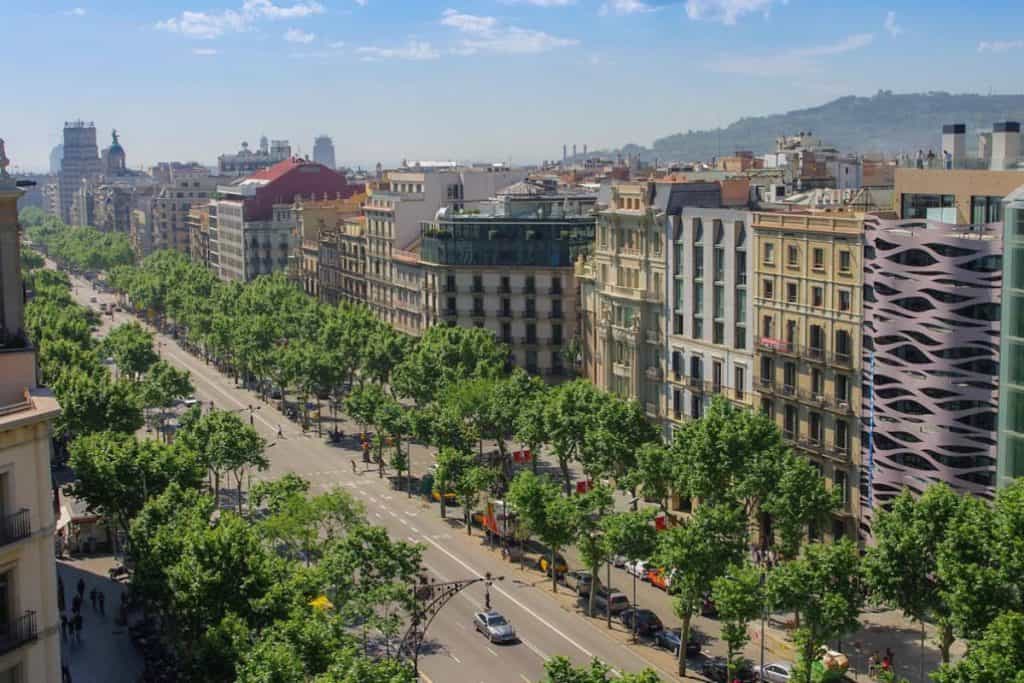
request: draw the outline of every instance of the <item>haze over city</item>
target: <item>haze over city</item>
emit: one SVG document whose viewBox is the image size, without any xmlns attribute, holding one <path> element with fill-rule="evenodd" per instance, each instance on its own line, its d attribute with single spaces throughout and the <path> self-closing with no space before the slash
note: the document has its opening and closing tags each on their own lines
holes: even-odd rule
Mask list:
<svg viewBox="0 0 1024 683">
<path fill-rule="evenodd" d="M 387 166 L 408 158 L 534 162 L 559 156 L 562 143 L 588 144 L 591 150 L 641 143 L 673 132 L 725 126 L 739 117 L 772 113 L 818 104 L 845 94 L 871 95 L 878 90 L 1000 93 L 1017 91 L 1024 47 L 1017 29 L 1024 17 L 1022 4 L 1002 0 L 977 4 L 966 14 L 958 2 L 812 2 L 805 0 L 690 0 L 683 2 L 628 0 L 507 0 L 398 2 L 390 0 L 163 0 L 142 3 L 105 0 L 45 1 L 4 6 L 5 29 L 0 59 L 17 67 L 6 77 L 18 104 L 0 110 L 0 130 L 16 141 L 14 163 L 23 170 L 42 170 L 66 120 L 80 118 L 121 131 L 135 168 L 174 158 L 213 164 L 217 153 L 236 149 L 243 139 L 255 144 L 261 134 L 291 140 L 304 155 L 310 153 L 313 136 L 326 131 L 337 141 L 339 163 L 369 167 L 381 160 Z"/>
</svg>

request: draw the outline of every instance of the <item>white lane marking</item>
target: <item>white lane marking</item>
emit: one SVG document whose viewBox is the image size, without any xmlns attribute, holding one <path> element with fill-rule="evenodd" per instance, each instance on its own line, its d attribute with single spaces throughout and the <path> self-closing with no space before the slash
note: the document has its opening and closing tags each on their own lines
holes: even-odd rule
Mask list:
<svg viewBox="0 0 1024 683">
<path fill-rule="evenodd" d="M 496 657 L 498 656 L 498 653 L 493 650 L 492 648 L 488 647 L 486 648 L 489 653 Z"/>
<path fill-rule="evenodd" d="M 390 511 L 389 509 L 388 513 L 391 517 L 396 518 L 397 518 L 397 514 L 393 511 Z M 403 522 L 406 520 L 402 520 Z"/>
<path fill-rule="evenodd" d="M 522 679 L 525 683 L 534 683 L 524 674 L 520 674 L 520 675 Z"/>
<path fill-rule="evenodd" d="M 401 519 L 399 520 L 403 525 L 408 526 L 408 522 L 404 519 Z"/>
<path fill-rule="evenodd" d="M 379 519 L 383 518 L 382 514 L 378 512 L 376 512 L 375 510 L 374 515 Z"/>
<path fill-rule="evenodd" d="M 460 622 L 455 622 L 455 625 L 459 628 L 463 630 L 467 630 L 466 629 L 465 625 Z"/>
<path fill-rule="evenodd" d="M 418 534 L 419 532 L 419 530 L 417 528 L 413 527 L 411 527 L 412 532 Z"/>
<path fill-rule="evenodd" d="M 450 654 L 450 657 L 455 661 L 460 664 L 462 663 L 460 659 L 456 656 L 454 654 Z"/>
<path fill-rule="evenodd" d="M 370 501 L 375 504 L 378 502 L 376 497 L 375 497 L 371 495 L 369 498 Z"/>
<path fill-rule="evenodd" d="M 406 511 L 405 514 L 409 516 L 415 516 L 419 513 L 415 511 Z"/>
<path fill-rule="evenodd" d="M 592 652 L 565 634 L 548 621 L 499 586 L 493 585 L 493 589 L 518 606 L 567 642 L 591 659 L 595 656 Z M 432 538 L 426 537 L 425 540 L 477 577 L 483 575 Z"/>
</svg>

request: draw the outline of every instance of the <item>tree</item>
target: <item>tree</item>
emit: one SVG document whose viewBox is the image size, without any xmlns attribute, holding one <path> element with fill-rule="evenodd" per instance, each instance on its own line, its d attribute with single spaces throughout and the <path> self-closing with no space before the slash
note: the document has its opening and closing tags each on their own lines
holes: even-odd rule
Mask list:
<svg viewBox="0 0 1024 683">
<path fill-rule="evenodd" d="M 345 400 L 345 411 L 361 426 L 361 431 L 365 433 L 369 425 L 375 424 L 382 407 L 389 399 L 383 388 L 377 384 L 366 384 L 361 386 L 355 386 Z"/>
<path fill-rule="evenodd" d="M 731 680 L 737 659 L 748 642 L 748 622 L 763 616 L 765 600 L 762 570 L 747 563 L 740 565 L 731 567 L 726 575 L 716 578 L 712 584 L 712 594 L 722 626 L 722 639 L 727 643 L 728 679 Z"/>
<path fill-rule="evenodd" d="M 783 455 L 777 469 L 778 477 L 769 490 L 762 506 L 763 510 L 772 515 L 775 529 L 778 534 L 780 555 L 786 559 L 796 558 L 809 526 L 829 521 L 832 512 L 840 506 L 839 493 L 828 489 L 820 472 L 810 461 L 786 451 Z M 750 484 L 763 491 L 767 489 L 759 484 Z"/>
<path fill-rule="evenodd" d="M 810 683 L 812 664 L 819 647 L 857 629 L 859 625 L 858 616 L 863 603 L 859 558 L 856 546 L 847 538 L 831 544 L 813 543 L 805 546 L 801 557 L 778 566 L 768 576 L 766 587 L 768 602 L 773 609 L 794 611 L 798 625 L 793 634 L 798 650 L 800 674 Z"/>
<path fill-rule="evenodd" d="M 604 518 L 601 523 L 605 533 L 608 546 L 630 561 L 649 560 L 657 547 L 657 532 L 653 523 L 653 511 L 649 510 L 615 513 Z M 637 608 L 637 577 L 633 574 L 633 605 Z M 634 619 L 633 640 L 637 639 L 637 620 Z M 609 629 L 611 625 L 610 610 L 607 615 Z"/>
<path fill-rule="evenodd" d="M 84 501 L 89 509 L 104 515 L 123 530 L 130 540 L 130 522 L 142 509 L 148 499 L 157 496 L 173 483 L 187 489 L 198 485 L 202 477 L 202 470 L 192 455 L 151 440 L 137 441 L 133 435 L 111 432 L 100 432 L 78 437 L 71 445 L 70 465 L 77 477 L 71 487 L 71 494 Z"/>
<path fill-rule="evenodd" d="M 173 406 L 175 401 L 190 396 L 194 391 L 188 371 L 178 370 L 165 361 L 161 360 L 156 363 L 148 370 L 140 387 L 140 394 L 142 403 L 145 408 L 159 408 L 158 427 L 162 429 L 165 409 Z"/>
<path fill-rule="evenodd" d="M 592 587 L 588 594 L 588 615 L 593 616 L 599 567 L 610 558 L 612 547 L 604 527 L 606 511 L 613 507 L 613 493 L 608 487 L 599 484 L 575 499 L 577 504 L 577 527 L 575 533 L 577 549 L 592 578 Z"/>
<path fill-rule="evenodd" d="M 141 407 L 135 388 L 126 381 L 113 381 L 104 369 L 96 372 L 70 371 L 63 374 L 54 386 L 54 390 L 61 404 L 62 412 L 56 423 L 56 433 L 61 436 L 80 436 L 103 431 L 133 433 L 144 424 Z"/>
<path fill-rule="evenodd" d="M 626 475 L 628 486 L 632 489 L 639 488 L 640 493 L 645 499 L 657 502 L 661 511 L 667 513 L 672 490 L 672 484 L 675 467 L 672 457 L 672 451 L 661 444 L 654 442 L 648 442 L 641 445 L 636 454 L 636 464 Z"/>
<path fill-rule="evenodd" d="M 117 326 L 111 330 L 103 342 L 103 348 L 113 357 L 119 371 L 135 382 L 157 361 L 157 356 L 153 349 L 153 337 L 136 322 L 130 322 Z"/>
<path fill-rule="evenodd" d="M 1008 612 L 997 617 L 986 627 L 980 638 L 972 641 L 966 655 L 955 664 L 944 663 L 939 670 L 930 675 L 936 683 L 1024 683 L 1024 614 L 1017 612 Z"/>
<path fill-rule="evenodd" d="M 267 509 L 274 513 L 281 511 L 289 499 L 306 495 L 310 488 L 310 483 L 306 480 L 291 472 L 278 479 L 257 482 L 249 492 L 249 503 L 261 508 L 265 502 Z"/>
<path fill-rule="evenodd" d="M 560 494 L 558 485 L 545 476 L 539 476 L 527 471 L 521 471 L 513 481 L 508 492 L 509 502 L 519 514 L 521 522 L 549 548 L 553 592 L 557 592 L 558 573 L 555 569 L 558 552 L 573 539 L 573 534 L 577 526 L 575 505 L 571 499 Z"/>
<path fill-rule="evenodd" d="M 418 406 L 423 406 L 435 399 L 442 389 L 455 383 L 476 377 L 498 377 L 507 363 L 507 348 L 497 343 L 492 333 L 483 329 L 437 325 L 429 328 L 394 369 L 392 383 L 397 394 L 412 398 Z"/>
<path fill-rule="evenodd" d="M 619 489 L 630 492 L 635 498 L 637 485 L 630 474 L 637 466 L 637 451 L 646 444 L 658 442 L 659 432 L 646 417 L 638 402 L 625 400 L 611 394 L 602 394 L 598 402 L 598 408 L 595 420 L 585 432 L 580 457 L 589 475 L 613 477 Z"/>
<path fill-rule="evenodd" d="M 246 424 L 237 414 L 225 411 L 212 411 L 201 418 L 189 428 L 180 430 L 175 444 L 191 453 L 208 469 L 215 497 L 219 500 L 221 477 L 229 473 L 234 475 L 237 492 L 237 509 L 241 512 L 242 500 L 241 487 L 243 475 L 249 468 L 265 469 L 270 465 L 263 453 L 265 441 L 253 428 Z"/>
<path fill-rule="evenodd" d="M 455 485 L 466 471 L 474 465 L 472 457 L 463 452 L 450 447 L 443 447 L 436 456 L 436 468 L 434 476 L 434 491 L 438 493 L 440 498 L 440 513 L 442 518 L 446 517 L 447 498 L 450 493 L 454 493 L 453 489 Z"/>
<path fill-rule="evenodd" d="M 543 410 L 543 431 L 546 442 L 550 444 L 553 452 L 557 459 L 562 473 L 564 489 L 567 493 L 571 490 L 570 463 L 579 459 L 588 431 L 594 427 L 597 412 L 601 406 L 602 396 L 599 390 L 585 380 L 575 380 L 556 387 L 549 392 Z"/>
<path fill-rule="evenodd" d="M 1004 576 L 1004 585 L 1016 587 L 1012 600 L 1012 609 L 1024 612 L 1024 478 L 1017 478 L 998 491 L 993 508 L 993 534 L 995 538 L 994 554 L 996 563 Z"/>
<path fill-rule="evenodd" d="M 944 482 L 930 485 L 917 500 L 907 489 L 893 500 L 888 510 L 880 510 L 872 525 L 875 545 L 868 548 L 863 563 L 865 579 L 873 597 L 878 601 L 901 609 L 906 616 L 918 622 L 922 631 L 922 655 L 925 620 L 930 618 L 935 620 L 939 630 L 939 644 L 943 662 L 949 662 L 949 650 L 955 638 L 951 612 L 942 595 L 942 576 L 938 571 L 938 553 L 959 506 L 958 495 Z"/>
<path fill-rule="evenodd" d="M 746 552 L 746 518 L 741 510 L 729 505 L 703 504 L 698 506 L 692 517 L 681 524 L 659 534 L 659 543 L 653 560 L 672 579 L 667 588 L 673 596 L 673 607 L 682 621 L 681 641 L 684 645 L 689 637 L 691 619 L 698 609 L 705 595 L 711 590 L 714 579 L 724 575 L 728 566 L 740 563 Z M 686 675 L 685 647 L 679 647 L 678 674 Z"/>
<path fill-rule="evenodd" d="M 490 490 L 496 479 L 496 472 L 489 467 L 473 464 L 461 471 L 461 472 L 454 482 L 454 491 L 462 507 L 465 526 L 467 531 L 467 535 L 471 535 L 471 516 L 474 509 L 479 503 L 482 493 Z"/>
<path fill-rule="evenodd" d="M 589 666 L 574 667 L 566 657 L 555 656 L 545 662 L 545 678 L 538 683 L 607 683 L 612 680 L 622 683 L 660 683 L 660 679 L 653 670 L 646 669 L 638 673 L 625 673 L 613 676 L 611 667 L 597 659 L 593 659 Z"/>
</svg>

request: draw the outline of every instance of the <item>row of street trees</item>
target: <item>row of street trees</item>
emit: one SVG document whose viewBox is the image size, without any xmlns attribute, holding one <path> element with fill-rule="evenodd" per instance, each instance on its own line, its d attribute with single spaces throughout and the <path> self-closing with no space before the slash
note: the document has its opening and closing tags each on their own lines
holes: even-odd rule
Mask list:
<svg viewBox="0 0 1024 683">
<path fill-rule="evenodd" d="M 91 227 L 67 228 L 59 218 L 47 214 L 34 206 L 21 211 L 19 221 L 25 227 L 28 238 L 55 261 L 78 272 L 94 272 L 132 263 L 135 258 L 127 234 L 102 232 Z"/>
</svg>

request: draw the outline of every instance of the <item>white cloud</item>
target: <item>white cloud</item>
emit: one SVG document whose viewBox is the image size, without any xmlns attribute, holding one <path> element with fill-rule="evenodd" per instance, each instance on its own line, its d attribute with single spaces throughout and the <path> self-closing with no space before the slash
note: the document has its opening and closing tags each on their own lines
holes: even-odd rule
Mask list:
<svg viewBox="0 0 1024 683">
<path fill-rule="evenodd" d="M 441 24 L 453 28 L 466 35 L 451 50 L 454 54 L 469 55 L 481 53 L 514 54 L 535 54 L 562 47 L 575 45 L 579 42 L 574 39 L 557 37 L 542 31 L 512 26 L 503 26 L 495 17 L 465 14 L 448 8 L 442 15 Z"/>
<path fill-rule="evenodd" d="M 80 17 L 86 15 L 86 10 L 81 7 L 76 7 L 62 13 L 66 16 L 71 16 Z"/>
<path fill-rule="evenodd" d="M 850 35 L 835 43 L 795 49 L 772 55 L 738 56 L 734 54 L 709 63 L 710 68 L 721 73 L 748 75 L 781 76 L 819 71 L 821 67 L 816 58 L 839 55 L 866 47 L 873 41 L 875 35 L 868 33 Z"/>
<path fill-rule="evenodd" d="M 1020 40 L 1012 41 L 985 41 L 979 42 L 977 50 L 980 53 L 988 52 L 1001 53 L 1019 49 L 1024 49 L 1024 41 Z"/>
<path fill-rule="evenodd" d="M 620 16 L 653 11 L 654 7 L 640 0 L 610 0 L 602 4 L 599 10 L 599 14 L 603 16 L 611 14 Z"/>
<path fill-rule="evenodd" d="M 283 37 L 285 41 L 292 43 L 304 44 L 308 44 L 313 42 L 316 36 L 312 33 L 306 32 L 296 28 L 290 28 L 285 32 Z"/>
<path fill-rule="evenodd" d="M 903 33 L 904 29 L 896 23 L 896 16 L 894 11 L 888 11 L 883 25 L 885 30 L 893 37 L 897 36 Z"/>
<path fill-rule="evenodd" d="M 366 62 L 380 59 L 394 59 L 420 61 L 439 59 L 440 53 L 428 43 L 414 40 L 410 40 L 406 46 L 394 48 L 385 48 L 373 46 L 360 47 L 356 51 Z"/>
<path fill-rule="evenodd" d="M 368 1 L 369 0 L 354 0 L 357 5 L 361 7 L 365 7 L 367 5 Z"/>
<path fill-rule="evenodd" d="M 522 0 L 527 4 L 540 7 L 561 7 L 568 6 L 574 3 L 575 0 Z"/>
<path fill-rule="evenodd" d="M 489 34 L 497 26 L 498 21 L 495 17 L 473 15 L 461 13 L 453 9 L 447 9 L 443 12 L 441 24 L 447 26 L 469 33 Z"/>
<path fill-rule="evenodd" d="M 329 42 L 329 47 L 333 48 L 334 49 L 339 49 L 344 47 L 346 42 L 342 41 L 335 41 L 330 43 Z"/>
<path fill-rule="evenodd" d="M 768 14 L 776 0 L 686 0 L 685 9 L 687 16 L 691 19 L 717 21 L 729 25 L 735 24 L 743 15 L 757 12 Z M 786 4 L 787 0 L 781 0 L 781 4 Z"/>
<path fill-rule="evenodd" d="M 199 56 L 213 56 L 218 54 L 220 52 L 216 49 L 210 48 L 192 48 L 192 54 Z"/>
<path fill-rule="evenodd" d="M 288 6 L 275 5 L 271 0 L 246 0 L 240 10 L 227 9 L 215 12 L 200 12 L 185 10 L 180 15 L 157 23 L 155 28 L 197 39 L 213 39 L 230 32 L 241 32 L 249 29 L 252 24 L 260 19 L 278 19 L 301 18 L 323 13 L 325 7 L 315 0 L 301 2 Z"/>
</svg>

